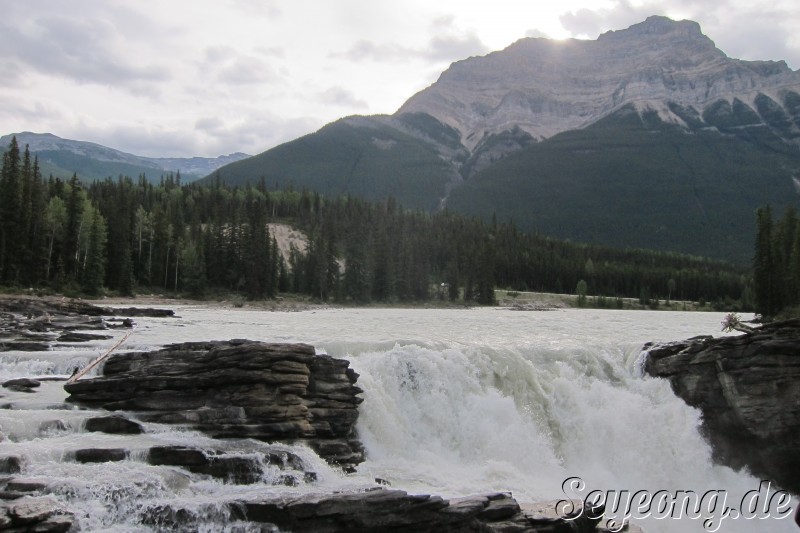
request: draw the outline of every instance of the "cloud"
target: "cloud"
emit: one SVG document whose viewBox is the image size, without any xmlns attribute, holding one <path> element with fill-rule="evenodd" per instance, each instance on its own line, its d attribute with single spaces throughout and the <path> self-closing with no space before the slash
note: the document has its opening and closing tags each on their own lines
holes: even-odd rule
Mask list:
<svg viewBox="0 0 800 533">
<path fill-rule="evenodd" d="M 327 104 L 341 106 L 349 108 L 356 108 L 367 109 L 369 108 L 368 104 L 364 100 L 360 99 L 351 91 L 339 86 L 335 86 L 327 89 L 318 95 L 321 102 Z"/>
<path fill-rule="evenodd" d="M 189 157 L 201 155 L 211 157 L 240 151 L 251 154 L 257 154 L 277 145 L 294 139 L 322 126 L 319 120 L 306 117 L 283 117 L 267 111 L 255 111 L 224 117 L 203 117 L 192 123 L 182 123 L 166 126 L 150 126 L 142 124 L 117 124 L 106 126 L 84 123 L 62 130 L 58 135 L 67 138 L 91 141 L 136 155 L 150 157 Z"/>
<path fill-rule="evenodd" d="M 69 119 L 63 108 L 56 106 L 49 102 L 36 99 L 23 99 L 9 98 L 2 92 L 0 92 L 0 117 L 3 117 L 4 122 L 31 124 L 30 129 L 38 129 L 40 124 L 57 123 L 65 121 Z M 10 133 L 10 131 L 4 131 L 3 135 Z"/>
<path fill-rule="evenodd" d="M 475 33 L 470 32 L 463 35 L 454 35 L 432 38 L 426 51 L 423 56 L 434 60 L 440 60 L 453 61 L 477 55 L 484 55 L 490 51 L 488 47 L 482 42 Z"/>
<path fill-rule="evenodd" d="M 368 60 L 378 62 L 407 61 L 422 59 L 430 61 L 440 61 L 451 62 L 475 55 L 482 55 L 491 51 L 474 32 L 468 32 L 464 34 L 438 35 L 431 38 L 424 47 L 412 48 L 393 43 L 377 43 L 367 40 L 361 40 L 355 43 L 347 52 L 340 54 L 332 54 L 333 57 L 344 58 L 356 61 Z"/>
<path fill-rule="evenodd" d="M 614 7 L 610 8 L 591 9 L 583 8 L 573 12 L 564 13 L 559 19 L 565 29 L 569 31 L 576 37 L 583 37 L 594 38 L 601 33 L 610 29 L 622 29 L 644 20 L 650 15 L 662 14 L 662 8 L 646 4 L 634 7 L 628 0 L 619 0 Z"/>
<path fill-rule="evenodd" d="M 129 53 L 130 44 L 114 21 L 103 17 L 82 17 L 51 13 L 49 9 L 43 9 L 44 15 L 27 17 L 23 19 L 3 18 L 0 22 L 0 57 L 6 65 L 12 64 L 21 69 L 30 69 L 39 73 L 58 76 L 82 84 L 91 83 L 119 87 L 131 87 L 134 91 L 141 83 L 163 82 L 170 78 L 169 70 L 165 66 L 137 59 L 138 55 Z"/>
<path fill-rule="evenodd" d="M 192 144 L 195 148 L 194 156 L 199 153 L 210 154 L 226 154 L 238 151 L 254 154 L 262 152 L 272 147 L 297 138 L 322 126 L 320 120 L 307 117 L 283 117 L 267 111 L 255 111 L 237 116 L 233 115 L 225 118 L 216 117 L 198 120 L 192 133 Z"/>
<path fill-rule="evenodd" d="M 275 71 L 270 64 L 258 57 L 242 53 L 230 47 L 224 46 L 208 47 L 204 53 L 204 58 L 199 62 L 198 67 L 200 78 L 210 80 L 225 85 L 249 85 L 278 82 L 282 79 Z"/>
<path fill-rule="evenodd" d="M 402 61 L 406 61 L 420 54 L 412 48 L 402 46 L 394 43 L 383 43 L 379 44 L 368 40 L 358 40 L 350 49 L 343 53 L 333 53 L 330 57 L 347 59 L 355 61 L 360 61 L 369 60 L 379 62 Z"/>
<path fill-rule="evenodd" d="M 279 18 L 284 13 L 278 6 L 278 2 L 275 0 L 232 0 L 231 6 L 242 11 L 248 16 L 255 16 L 271 18 Z"/>
</svg>

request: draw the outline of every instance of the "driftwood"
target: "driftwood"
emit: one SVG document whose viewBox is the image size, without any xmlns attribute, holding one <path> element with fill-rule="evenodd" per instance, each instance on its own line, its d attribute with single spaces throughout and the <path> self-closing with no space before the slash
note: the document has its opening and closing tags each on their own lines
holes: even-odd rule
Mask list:
<svg viewBox="0 0 800 533">
<path fill-rule="evenodd" d="M 79 379 L 98 365 L 110 355 L 130 337 L 134 331 L 134 329 L 132 329 L 111 348 L 106 352 L 94 360 L 88 365 L 81 370 L 72 375 L 67 381 L 66 383 L 73 383 Z"/>
</svg>

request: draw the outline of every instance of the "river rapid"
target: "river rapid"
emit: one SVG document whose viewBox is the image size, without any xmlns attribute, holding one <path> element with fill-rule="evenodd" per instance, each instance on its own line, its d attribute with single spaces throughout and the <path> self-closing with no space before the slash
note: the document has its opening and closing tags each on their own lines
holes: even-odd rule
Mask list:
<svg viewBox="0 0 800 533">
<path fill-rule="evenodd" d="M 68 408 L 61 382 L 45 382 L 35 394 L 2 391 L 0 421 L 6 440 L 0 443 L 0 453 L 27 456 L 26 476 L 45 480 L 70 509 L 75 510 L 84 531 L 136 531 L 160 529 L 149 517 L 164 505 L 192 509 L 197 518 L 196 529 L 210 531 L 247 531 L 249 525 L 232 523 L 220 501 L 257 494 L 364 489 L 380 478 L 409 493 L 436 493 L 446 497 L 509 490 L 520 503 L 579 498 L 596 489 L 620 508 L 606 513 L 609 519 L 625 517 L 625 498 L 638 491 L 640 495 L 696 494 L 701 510 L 678 519 L 676 510 L 632 521 L 651 532 L 732 531 L 797 531 L 790 518 L 779 519 L 775 507 L 736 518 L 745 495 L 763 506 L 772 493 L 750 475 L 712 464 L 710 450 L 699 432 L 700 415 L 673 394 L 667 381 L 641 376 L 641 349 L 644 342 L 678 340 L 704 334 L 720 335 L 721 313 L 593 310 L 514 311 L 506 309 L 324 309 L 290 312 L 175 305 L 176 318 L 141 318 L 120 352 L 151 349 L 175 342 L 243 338 L 273 342 L 302 342 L 314 345 L 318 352 L 348 359 L 360 377 L 357 384 L 364 390 L 357 431 L 367 450 L 367 461 L 349 476 L 328 467 L 306 447 L 287 445 L 318 473 L 318 481 L 293 487 L 273 486 L 270 480 L 242 487 L 142 462 L 135 452 L 161 443 L 236 447 L 243 455 L 262 446 L 252 441 L 221 443 L 197 433 L 147 423 L 147 434 L 135 437 L 85 433 L 82 422 L 95 412 Z M 0 355 L 0 378 L 68 375 L 113 345 L 124 333 L 117 332 L 115 339 L 41 353 L 8 352 Z M 67 461 L 65 451 L 93 447 L 124 447 L 135 451 L 127 461 L 88 465 Z"/>
</svg>

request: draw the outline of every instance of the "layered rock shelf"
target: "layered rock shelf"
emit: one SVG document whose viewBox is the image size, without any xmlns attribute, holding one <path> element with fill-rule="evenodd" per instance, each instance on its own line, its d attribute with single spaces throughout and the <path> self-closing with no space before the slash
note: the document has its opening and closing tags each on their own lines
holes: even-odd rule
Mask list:
<svg viewBox="0 0 800 533">
<path fill-rule="evenodd" d="M 83 301 L 63 298 L 13 296 L 15 297 L 0 297 L 0 351 L 24 351 L 28 352 L 45 351 L 57 346 L 111 339 L 113 335 L 85 333 L 81 331 L 90 330 L 109 330 L 121 328 L 130 328 L 134 326 L 133 317 L 173 317 L 175 312 L 169 309 L 151 308 L 114 308 L 97 306 Z"/>
<path fill-rule="evenodd" d="M 202 431 L 215 438 L 251 438 L 269 442 L 304 442 L 330 463 L 350 469 L 364 460 L 363 447 L 354 435 L 361 390 L 355 385 L 358 375 L 350 368 L 348 361 L 317 354 L 312 346 L 304 344 L 275 344 L 242 340 L 221 342 L 194 342 L 171 345 L 157 351 L 114 354 L 106 361 L 102 376 L 65 385 L 70 402 L 114 411 L 123 410 L 134 412 L 139 420 L 181 425 Z"/>
<path fill-rule="evenodd" d="M 704 434 L 712 445 L 715 461 L 738 469 L 747 467 L 754 475 L 771 480 L 795 494 L 800 494 L 800 396 L 800 319 L 767 324 L 745 335 L 716 338 L 704 336 L 681 342 L 645 345 L 647 353 L 644 369 L 649 375 L 669 379 L 675 393 L 688 404 L 701 410 Z"/>
<path fill-rule="evenodd" d="M 447 500 L 438 496 L 426 495 L 411 495 L 402 490 L 388 489 L 376 489 L 368 492 L 344 494 L 312 495 L 290 498 L 269 498 L 237 502 L 232 505 L 235 516 L 247 521 L 272 524 L 296 533 L 374 532 L 401 531 L 408 533 L 436 532 L 441 533 L 478 532 L 495 533 L 587 533 L 596 531 L 601 518 L 587 513 L 569 519 L 524 511 L 509 493 L 494 493 Z"/>
</svg>

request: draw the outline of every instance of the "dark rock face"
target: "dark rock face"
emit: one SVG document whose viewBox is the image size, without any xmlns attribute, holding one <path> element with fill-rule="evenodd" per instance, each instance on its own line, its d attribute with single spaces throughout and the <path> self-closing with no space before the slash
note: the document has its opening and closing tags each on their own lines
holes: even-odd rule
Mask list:
<svg viewBox="0 0 800 533">
<path fill-rule="evenodd" d="M 645 363 L 645 371 L 650 375 L 669 379 L 675 393 L 688 404 L 701 410 L 703 417 L 703 429 L 713 448 L 715 460 L 735 468 L 747 467 L 754 475 L 767 478 L 795 494 L 800 494 L 800 369 L 800 320 L 791 320 L 766 325 L 742 336 L 717 338 L 700 337 L 681 342 L 646 346 L 649 355 Z"/>
<path fill-rule="evenodd" d="M 453 533 L 466 531 L 497 532 L 529 532 L 550 533 L 569 532 L 578 533 L 594 531 L 600 519 L 583 516 L 573 521 L 533 517 L 522 512 L 520 507 L 510 494 L 496 493 L 449 500 L 429 495 L 410 495 L 401 490 L 378 489 L 361 493 L 317 495 L 307 495 L 294 498 L 271 498 L 243 501 L 233 505 L 234 515 L 243 520 L 276 525 L 280 528 L 296 532 L 330 533 L 343 531 L 364 533 L 389 531 Z"/>
<path fill-rule="evenodd" d="M 301 344 L 272 344 L 240 340 L 222 342 L 207 342 L 176 344 L 157 351 L 115 354 L 105 363 L 102 376 L 65 385 L 71 402 L 108 409 L 134 411 L 141 420 L 184 425 L 200 430 L 216 438 L 253 438 L 265 441 L 304 441 L 329 462 L 350 468 L 364 460 L 363 448 L 354 435 L 361 389 L 355 386 L 358 374 L 348 368 L 349 362 L 324 355 L 316 355 L 312 346 Z"/>
<path fill-rule="evenodd" d="M 23 392 L 32 392 L 32 389 L 39 387 L 42 384 L 37 380 L 26 378 L 17 378 L 6 381 L 2 385 L 3 387 L 12 390 Z"/>
<path fill-rule="evenodd" d="M 154 446 L 148 451 L 148 464 L 178 466 L 195 473 L 203 474 L 235 484 L 250 484 L 265 480 L 265 467 L 273 466 L 282 473 L 272 479 L 273 483 L 294 486 L 302 482 L 310 482 L 316 480 L 316 474 L 312 472 L 305 472 L 302 460 L 292 453 L 275 451 L 265 454 L 233 455 L 217 450 L 202 450 L 194 447 L 178 446 Z"/>
<path fill-rule="evenodd" d="M 4 455 L 0 457 L 0 474 L 16 474 L 21 472 L 25 463 L 25 459 L 16 455 Z"/>
<path fill-rule="evenodd" d="M 123 461 L 129 457 L 129 451 L 124 449 L 116 448 L 111 449 L 101 448 L 90 448 L 77 450 L 73 454 L 74 460 L 81 463 L 98 463 Z"/>
<path fill-rule="evenodd" d="M 85 430 L 89 432 L 99 432 L 111 434 L 140 434 L 145 432 L 140 424 L 120 416 L 112 415 L 114 416 L 96 417 L 88 419 L 85 424 Z"/>
</svg>

